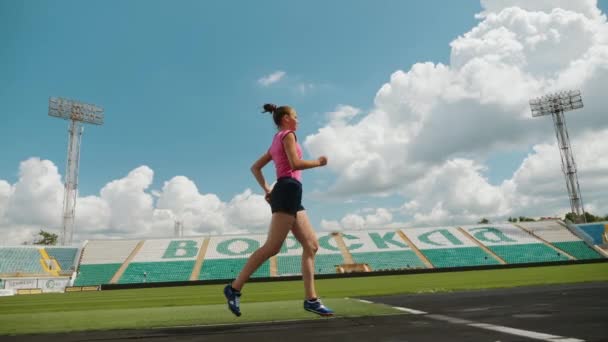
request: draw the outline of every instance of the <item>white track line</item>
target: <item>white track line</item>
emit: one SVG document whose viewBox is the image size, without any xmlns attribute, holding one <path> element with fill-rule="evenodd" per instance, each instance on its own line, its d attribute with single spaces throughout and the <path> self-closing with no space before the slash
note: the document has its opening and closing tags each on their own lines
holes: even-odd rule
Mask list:
<svg viewBox="0 0 608 342">
<path fill-rule="evenodd" d="M 373 304 L 373 302 L 366 300 L 361 299 L 357 299 L 358 301 L 364 303 L 369 304 Z"/>
<path fill-rule="evenodd" d="M 501 326 L 491 324 L 479 323 L 470 323 L 469 326 L 475 327 L 483 329 L 496 331 L 518 336 L 521 336 L 539 340 L 555 342 L 584 342 L 584 340 L 553 335 L 531 331 Z"/>
<path fill-rule="evenodd" d="M 392 307 L 395 309 L 406 312 L 413 314 L 420 315 L 426 315 L 427 313 L 427 312 L 416 310 L 408 308 L 400 307 Z"/>
<path fill-rule="evenodd" d="M 429 314 L 426 312 L 409 308 L 393 306 L 394 309 L 405 312 L 417 315 L 423 315 L 428 318 L 436 320 L 445 321 L 454 324 L 459 324 L 482 329 L 495 331 L 512 335 L 525 337 L 533 339 L 551 342 L 585 342 L 585 340 L 555 335 L 520 329 L 497 325 L 476 322 L 449 316 L 434 314 Z M 359 299 L 359 301 L 372 304 L 373 302 Z"/>
</svg>

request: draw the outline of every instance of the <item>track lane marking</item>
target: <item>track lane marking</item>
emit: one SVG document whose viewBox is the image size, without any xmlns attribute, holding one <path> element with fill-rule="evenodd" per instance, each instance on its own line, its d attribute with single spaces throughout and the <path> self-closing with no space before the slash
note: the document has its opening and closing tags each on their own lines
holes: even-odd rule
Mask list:
<svg viewBox="0 0 608 342">
<path fill-rule="evenodd" d="M 543 341 L 554 342 L 585 342 L 585 340 L 576 338 L 566 337 L 544 333 L 498 325 L 477 322 L 449 316 L 436 314 L 432 314 L 422 311 L 410 308 L 396 306 L 392 306 L 394 309 L 416 315 L 422 315 L 430 319 L 444 321 L 454 324 L 466 325 L 471 327 L 494 331 L 511 335 L 520 336 Z M 373 304 L 374 302 L 368 300 L 358 299 L 360 301 L 366 303 Z"/>
</svg>

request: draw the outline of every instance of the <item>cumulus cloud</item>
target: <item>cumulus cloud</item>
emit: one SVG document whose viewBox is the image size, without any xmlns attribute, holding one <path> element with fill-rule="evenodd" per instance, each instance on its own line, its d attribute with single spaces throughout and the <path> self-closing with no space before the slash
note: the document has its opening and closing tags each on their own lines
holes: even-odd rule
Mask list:
<svg viewBox="0 0 608 342">
<path fill-rule="evenodd" d="M 498 13 L 507 8 L 514 7 L 520 8 L 529 11 L 539 11 L 546 12 L 558 8 L 582 14 L 590 18 L 598 18 L 601 14 L 597 6 L 597 0 L 579 0 L 575 1 L 567 0 L 538 0 L 534 1 L 518 0 L 481 0 L 481 4 L 484 10 L 479 16 L 481 17 L 485 17 L 494 13 Z"/>
<path fill-rule="evenodd" d="M 27 225 L 38 225 L 47 224 L 53 226 L 57 226 L 61 219 L 61 214 L 63 199 L 63 185 L 57 167 L 50 161 L 37 158 L 31 158 L 20 163 L 19 172 L 19 179 L 12 187 L 11 193 L 8 199 L 5 214 L 10 222 L 17 222 Z"/>
<path fill-rule="evenodd" d="M 561 216 L 570 210 L 564 175 L 561 170 L 561 161 L 557 142 L 535 145 L 511 178 L 497 185 L 493 185 L 484 177 L 485 167 L 472 160 L 462 159 L 449 160 L 429 171 L 427 175 L 408 185 L 407 192 L 416 194 L 415 199 L 410 200 L 393 210 L 410 218 L 401 225 L 424 226 L 476 223 L 482 216 L 500 221 L 510 216 L 525 216 L 538 217 Z M 605 191 L 608 187 L 608 129 L 600 131 L 590 132 L 572 141 L 575 157 L 578 167 L 578 174 L 585 210 L 600 215 L 608 215 L 608 203 L 605 199 Z M 357 214 L 347 214 L 340 221 L 324 220 L 320 223 L 325 230 L 348 229 L 365 229 L 377 226 Z M 378 209 L 391 213 L 391 209 Z M 393 221 L 389 226 L 395 226 Z"/>
<path fill-rule="evenodd" d="M 441 223 L 479 219 L 479 215 L 501 217 L 513 213 L 538 211 L 554 214 L 569 207 L 563 200 L 564 181 L 560 173 L 560 163 L 553 165 L 552 176 L 533 165 L 547 158 L 559 159 L 551 119 L 530 117 L 529 99 L 563 89 L 582 89 L 585 109 L 566 114 L 573 146 L 595 143 L 593 151 L 580 153 L 579 176 L 593 184 L 604 184 L 608 179 L 608 170 L 600 164 L 591 165 L 608 147 L 601 142 L 608 126 L 608 118 L 604 113 L 608 100 L 603 94 L 608 82 L 608 24 L 594 1 L 482 1 L 483 12 L 476 17 L 481 20 L 475 27 L 451 42 L 450 65 L 428 62 L 415 63 L 408 71 L 396 70 L 376 94 L 373 107 L 365 112 L 357 108 L 357 117 L 342 113 L 347 106 L 343 104 L 328 116 L 327 123 L 305 139 L 305 146 L 312 155 L 326 154 L 332 162 L 328 166 L 337 176 L 327 195 L 337 196 L 400 194 L 406 202 L 398 210 L 416 223 Z M 490 184 L 484 175 L 488 172 L 487 158 L 500 151 L 525 150 L 534 150 L 511 179 L 497 185 Z M 595 208 L 606 208 L 606 200 L 590 198 L 589 205 Z M 345 215 L 355 226 L 363 223 L 360 216 Z M 342 222 L 325 220 L 325 225 L 335 227 Z"/>
<path fill-rule="evenodd" d="M 270 219 L 269 207 L 262 195 L 254 194 L 250 189 L 246 189 L 227 202 L 223 202 L 217 195 L 201 193 L 195 183 L 183 176 L 177 176 L 164 183 L 163 189 L 153 196 L 150 187 L 153 181 L 154 171 L 146 166 L 140 166 L 129 172 L 125 177 L 109 182 L 100 191 L 99 196 L 91 196 L 79 197 L 76 204 L 75 241 L 104 238 L 135 238 L 166 237 L 172 235 L 176 219 L 184 223 L 185 235 L 194 235 L 260 231 L 267 229 Z M 20 164 L 19 179 L 14 185 L 0 179 L 0 233 L 3 237 L 0 244 L 19 244 L 26 241 L 31 242 L 38 231 L 43 229 L 57 234 L 61 234 L 62 218 L 63 184 L 56 167 L 51 161 L 32 157 Z"/>
<path fill-rule="evenodd" d="M 512 187 L 520 197 L 522 205 L 532 206 L 532 209 L 538 210 L 547 206 L 547 211 L 556 210 L 563 206 L 568 206 L 565 177 L 560 169 L 562 164 L 557 143 L 551 144 L 540 144 L 533 147 L 534 152 L 528 156 L 514 174 L 513 178 L 505 183 Z M 608 214 L 606 210 L 605 191 L 608 187 L 608 129 L 590 132 L 580 138 L 571 140 L 577 165 L 579 182 L 584 202 L 590 205 L 588 209 L 592 207 L 600 211 L 594 213 L 602 215 Z"/>
<path fill-rule="evenodd" d="M 331 231 L 342 230 L 356 230 L 374 228 L 384 228 L 392 222 L 393 216 L 389 210 L 384 208 L 378 208 L 373 212 L 367 215 L 355 214 L 349 214 L 343 217 L 340 221 L 322 220 L 321 223 L 321 229 Z"/>
<path fill-rule="evenodd" d="M 278 82 L 282 79 L 283 79 L 286 74 L 286 72 L 282 71 L 279 70 L 258 79 L 258 84 L 259 84 L 266 87 Z"/>
<path fill-rule="evenodd" d="M 6 181 L 0 180 L 0 219 L 4 218 L 9 198 L 10 198 L 12 192 L 12 188 L 10 184 Z"/>
</svg>

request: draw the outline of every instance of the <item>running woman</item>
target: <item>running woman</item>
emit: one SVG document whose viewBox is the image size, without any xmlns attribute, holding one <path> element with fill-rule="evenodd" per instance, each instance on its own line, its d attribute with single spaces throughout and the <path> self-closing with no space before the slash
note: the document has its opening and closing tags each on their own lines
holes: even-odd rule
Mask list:
<svg viewBox="0 0 608 342">
<path fill-rule="evenodd" d="M 297 141 L 295 132 L 298 127 L 298 117 L 296 111 L 288 106 L 278 107 L 272 104 L 265 104 L 263 113 L 271 113 L 278 130 L 268 151 L 261 156 L 252 166 L 251 170 L 255 178 L 264 191 L 266 199 L 271 207 L 272 217 L 266 242 L 252 254 L 236 279 L 224 288 L 224 292 L 230 311 L 237 316 L 241 316 L 240 307 L 241 290 L 252 274 L 267 260 L 278 253 L 290 230 L 303 248 L 301 268 L 305 291 L 304 309 L 322 316 L 333 316 L 333 311 L 325 306 L 317 296 L 314 283 L 314 259 L 319 246 L 317 238 L 301 202 L 302 195 L 301 170 L 324 166 L 327 162 L 327 158 L 323 155 L 316 160 L 303 160 L 301 148 Z M 273 160 L 276 170 L 277 182 L 271 191 L 263 175 L 261 169 Z"/>
</svg>

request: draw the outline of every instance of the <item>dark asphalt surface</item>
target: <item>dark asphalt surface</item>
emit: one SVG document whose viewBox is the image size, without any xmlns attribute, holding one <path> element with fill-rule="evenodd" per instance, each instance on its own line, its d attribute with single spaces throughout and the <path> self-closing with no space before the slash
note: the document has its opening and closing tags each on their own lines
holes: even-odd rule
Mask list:
<svg viewBox="0 0 608 342">
<path fill-rule="evenodd" d="M 57 341 L 127 341 L 131 340 L 163 342 L 170 341 L 282 341 L 286 342 L 303 341 L 388 341 L 422 341 L 426 342 L 447 341 L 490 341 L 494 342 L 531 341 L 571 342 L 580 341 L 608 341 L 608 282 L 583 284 L 534 287 L 435 294 L 404 295 L 363 298 L 370 301 L 422 311 L 427 314 L 410 314 L 355 318 L 338 318 L 310 321 L 278 323 L 211 326 L 138 330 L 127 330 L 62 334 L 17 336 L 13 337 L 0 336 L 0 341 L 52 342 Z M 494 326 L 479 325 L 481 322 Z M 507 328 L 521 329 L 516 331 Z M 487 329 L 503 329 L 497 331 Z"/>
</svg>

